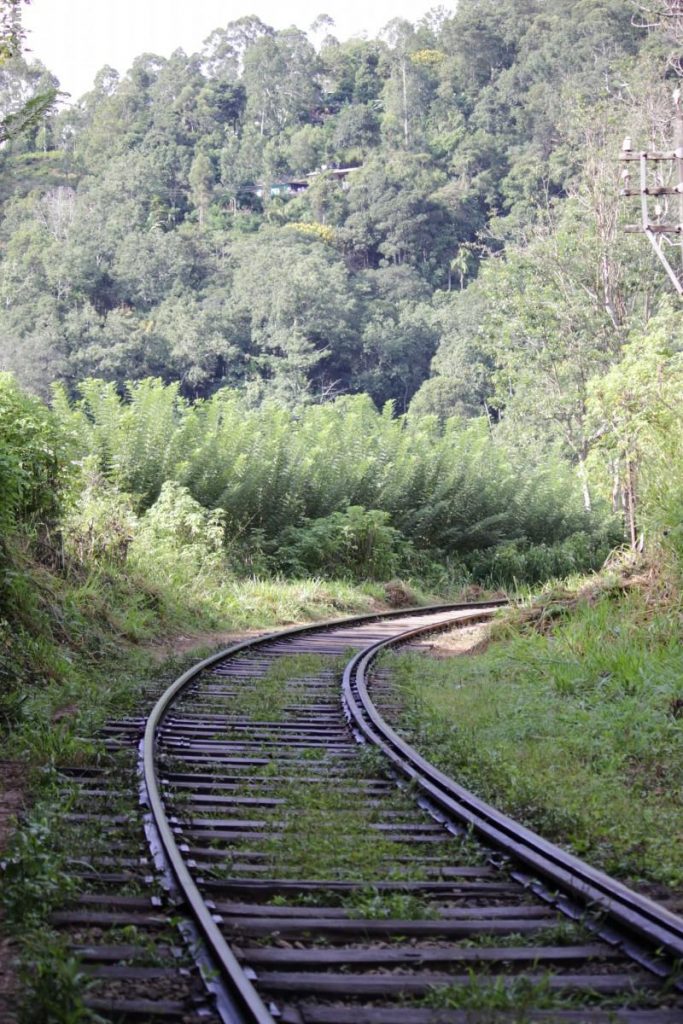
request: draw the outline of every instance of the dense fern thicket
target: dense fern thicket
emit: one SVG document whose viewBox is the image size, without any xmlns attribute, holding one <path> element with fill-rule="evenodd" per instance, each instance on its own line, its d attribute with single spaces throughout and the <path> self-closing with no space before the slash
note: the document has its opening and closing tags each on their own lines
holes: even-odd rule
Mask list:
<svg viewBox="0 0 683 1024">
<path fill-rule="evenodd" d="M 169 513 L 183 491 L 214 516 L 210 529 L 223 533 L 226 551 L 236 565 L 264 571 L 386 579 L 396 574 L 426 578 L 443 586 L 466 583 L 470 578 L 496 584 L 544 578 L 557 570 L 587 569 L 597 564 L 618 538 L 614 520 L 602 509 L 590 513 L 583 508 L 579 484 L 570 467 L 558 457 L 532 467 L 492 437 L 489 422 L 452 420 L 441 426 L 436 417 L 396 418 L 390 405 L 380 414 L 367 396 L 349 397 L 291 413 L 273 401 L 253 408 L 238 391 L 221 391 L 205 402 L 191 404 L 180 397 L 178 386 L 147 380 L 129 385 L 124 399 L 114 385 L 92 380 L 80 385 L 80 399 L 72 404 L 62 391 L 55 398 L 55 418 L 77 442 L 78 453 L 113 486 L 128 495 L 141 521 L 165 508 Z"/>
</svg>

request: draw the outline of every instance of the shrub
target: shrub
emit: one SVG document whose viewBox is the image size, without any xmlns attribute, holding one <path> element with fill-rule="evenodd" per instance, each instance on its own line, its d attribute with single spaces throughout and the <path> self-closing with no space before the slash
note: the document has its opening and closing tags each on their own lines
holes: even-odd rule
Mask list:
<svg viewBox="0 0 683 1024">
<path fill-rule="evenodd" d="M 390 525 L 389 513 L 378 510 L 367 510 L 360 506 L 349 506 L 345 511 L 309 521 L 300 527 L 289 527 L 280 537 L 276 561 L 283 570 L 294 575 L 321 575 L 359 579 L 387 580 L 396 574 L 402 559 L 411 547 L 400 532 Z"/>
<path fill-rule="evenodd" d="M 482 550 L 472 552 L 465 560 L 475 582 L 494 587 L 521 584 L 533 584 L 555 577 L 562 577 L 575 573 L 589 572 L 604 562 L 615 542 L 615 536 L 606 530 L 602 535 L 579 532 L 556 544 L 531 544 L 521 541 L 513 541 Z"/>
<path fill-rule="evenodd" d="M 173 481 L 167 481 L 162 487 L 158 499 L 140 520 L 136 535 L 130 547 L 130 561 L 132 566 L 140 568 L 148 579 L 180 588 L 201 589 L 204 579 L 215 584 L 217 576 L 227 571 L 223 551 L 224 527 L 224 515 L 221 509 L 209 511 L 192 498 L 188 489 Z"/>
<path fill-rule="evenodd" d="M 54 521 L 58 512 L 68 465 L 67 435 L 56 419 L 41 401 L 22 392 L 8 373 L 0 373 L 0 526 L 6 530 L 15 526 L 21 521 Z"/>
<path fill-rule="evenodd" d="M 128 548 L 134 537 L 138 521 L 133 510 L 130 496 L 122 493 L 97 470 L 95 460 L 91 457 L 84 462 L 81 478 L 81 485 L 62 521 L 65 548 L 79 563 L 104 562 L 121 566 L 126 560 Z"/>
</svg>

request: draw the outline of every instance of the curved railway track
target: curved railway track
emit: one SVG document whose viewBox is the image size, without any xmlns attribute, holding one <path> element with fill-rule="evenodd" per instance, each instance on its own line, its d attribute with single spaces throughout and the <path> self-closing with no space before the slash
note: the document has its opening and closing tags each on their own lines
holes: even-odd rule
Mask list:
<svg viewBox="0 0 683 1024">
<path fill-rule="evenodd" d="M 145 722 L 139 757 L 147 837 L 179 924 L 212 996 L 203 1002 L 192 977 L 194 1012 L 182 1000 L 126 998 L 125 985 L 171 971 L 169 967 L 137 967 L 140 944 L 108 946 L 98 960 L 97 944 L 80 944 L 95 977 L 115 976 L 124 994 L 90 1002 L 116 1019 L 220 1020 L 237 1024 L 458 1024 L 474 1021 L 546 1021 L 669 1024 L 683 1019 L 674 961 L 683 960 L 683 920 L 567 854 L 480 801 L 426 762 L 383 718 L 394 697 L 374 659 L 391 645 L 421 644 L 430 632 L 484 620 L 502 601 L 368 617 L 283 632 L 239 644 L 193 667 L 161 696 Z M 129 743 L 141 735 L 140 721 L 112 725 L 109 743 Z"/>
</svg>

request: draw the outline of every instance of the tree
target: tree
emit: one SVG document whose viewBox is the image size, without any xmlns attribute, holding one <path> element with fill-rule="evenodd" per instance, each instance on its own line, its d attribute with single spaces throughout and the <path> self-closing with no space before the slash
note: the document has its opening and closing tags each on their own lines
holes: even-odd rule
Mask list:
<svg viewBox="0 0 683 1024">
<path fill-rule="evenodd" d="M 676 545 L 683 548 L 683 532 L 680 527 L 683 504 L 683 474 L 681 470 L 681 439 L 683 435 L 683 413 L 680 406 L 680 396 L 683 390 L 683 315 L 667 302 L 642 333 L 635 333 L 624 347 L 622 357 L 605 375 L 594 379 L 589 390 L 588 407 L 594 430 L 594 453 L 607 463 L 605 476 L 611 477 L 613 503 L 623 511 L 627 539 L 634 549 L 641 543 L 644 524 L 673 529 Z"/>
<path fill-rule="evenodd" d="M 442 293 L 435 302 L 432 315 L 434 326 L 439 336 L 439 345 L 431 364 L 432 376 L 424 382 L 411 402 L 411 414 L 433 414 L 444 420 L 451 416 L 477 417 L 483 415 L 492 416 L 490 402 L 495 389 L 493 379 L 495 364 L 488 338 L 491 297 L 486 271 L 460 294 Z"/>
<path fill-rule="evenodd" d="M 293 27 L 271 35 L 261 35 L 245 52 L 243 80 L 247 91 L 246 116 L 256 124 L 261 135 L 268 135 L 309 118 L 319 101 L 319 89 L 316 78 L 317 61 L 315 51 L 302 32 Z"/>
<path fill-rule="evenodd" d="M 356 329 L 357 304 L 347 270 L 338 255 L 319 242 L 307 240 L 291 231 L 286 233 L 261 232 L 258 239 L 243 245 L 237 255 L 238 263 L 233 284 L 233 298 L 257 374 L 273 381 L 278 393 L 289 401 L 300 402 L 310 395 L 323 392 L 330 386 L 349 379 L 353 356 L 359 344 Z"/>
<path fill-rule="evenodd" d="M 52 77 L 27 99 L 23 97 L 7 106 L 0 117 L 0 144 L 35 129 L 54 105 L 57 95 L 57 82 Z M 18 70 L 28 70 L 21 57 L 25 36 L 21 20 L 21 5 L 31 0 L 0 0 L 0 78 L 15 77 Z"/>
<path fill-rule="evenodd" d="M 190 169 L 189 180 L 193 202 L 197 212 L 200 227 L 203 225 L 212 196 L 215 180 L 215 173 L 213 165 L 209 157 L 205 151 L 200 149 L 196 153 Z"/>
<path fill-rule="evenodd" d="M 445 182 L 445 176 L 426 164 L 419 156 L 403 157 L 396 155 L 389 159 L 373 159 L 351 178 L 348 196 L 349 216 L 344 227 L 343 236 L 350 250 L 366 266 L 375 267 L 385 264 L 412 265 L 434 283 L 443 281 L 447 274 L 447 254 L 452 250 L 457 237 L 456 219 L 438 195 L 438 190 Z"/>
<path fill-rule="evenodd" d="M 384 87 L 384 108 L 383 127 L 385 133 L 390 139 L 398 133 L 405 148 L 412 148 L 423 139 L 423 135 L 419 129 L 425 109 L 429 108 L 437 81 L 432 73 L 444 56 L 438 50 L 421 48 L 419 38 L 412 25 L 403 19 L 395 18 L 383 30 L 382 35 L 390 47 L 391 61 L 391 73 Z"/>
</svg>

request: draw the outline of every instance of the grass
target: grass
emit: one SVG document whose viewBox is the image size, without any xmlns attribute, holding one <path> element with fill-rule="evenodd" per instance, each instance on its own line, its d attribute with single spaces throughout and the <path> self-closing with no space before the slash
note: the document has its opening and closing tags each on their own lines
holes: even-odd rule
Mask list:
<svg viewBox="0 0 683 1024">
<path fill-rule="evenodd" d="M 272 794 L 287 799 L 282 835 L 264 840 L 262 848 L 268 854 L 275 876 L 325 880 L 366 881 L 408 877 L 420 880 L 424 877 L 418 866 L 405 870 L 395 861 L 403 846 L 368 828 L 370 817 L 361 801 L 353 801 L 347 789 L 335 787 L 324 781 L 319 783 L 294 782 L 277 786 Z M 401 800 L 392 794 L 390 801 L 392 809 L 405 809 Z"/>
<path fill-rule="evenodd" d="M 551 987 L 551 974 L 533 978 L 522 976 L 510 979 L 471 973 L 467 983 L 436 987 L 420 1003 L 434 1009 L 459 1009 L 485 1011 L 487 1016 L 475 1018 L 495 1024 L 497 1020 L 509 1020 L 512 1013 L 515 1024 L 528 1024 L 538 1010 L 555 1010 L 590 1007 L 601 1010 L 609 1009 L 610 1005 L 623 1007 L 625 1000 L 631 1007 L 651 1004 L 652 993 L 634 991 L 626 996 L 621 992 L 618 997 L 605 997 L 589 990 L 559 990 Z M 499 1018 L 497 1012 L 505 1015 Z"/>
<path fill-rule="evenodd" d="M 488 934 L 484 933 L 476 935 L 471 938 L 459 940 L 459 945 L 470 948 L 538 947 L 547 946 L 569 946 L 579 944 L 588 944 L 595 940 L 593 934 L 579 924 L 565 919 L 560 919 L 555 924 L 531 933 Z"/>
<path fill-rule="evenodd" d="M 277 627 L 300 621 L 311 621 L 374 611 L 378 601 L 372 590 L 339 583 L 324 585 L 318 581 L 230 581 L 233 604 L 226 610 L 217 593 L 205 593 L 202 603 L 179 603 L 178 598 L 140 578 L 112 571 L 98 571 L 77 579 L 65 578 L 26 562 L 21 582 L 27 593 L 25 613 L 10 622 L 0 617 L 0 731 L 4 756 L 37 765 L 54 764 L 66 760 L 74 762 L 96 759 L 98 748 L 92 738 L 107 718 L 139 708 L 142 682 L 157 671 L 148 644 L 178 632 Z"/>
<path fill-rule="evenodd" d="M 298 696 L 287 684 L 292 682 L 317 676 L 326 671 L 337 669 L 341 672 L 344 663 L 340 660 L 313 654 L 299 654 L 275 658 L 272 664 L 264 675 L 254 679 L 252 686 L 242 683 L 239 687 L 236 695 L 229 700 L 230 714 L 248 715 L 253 722 L 281 720 L 286 706 L 297 700 Z"/>
<path fill-rule="evenodd" d="M 390 667 L 403 698 L 401 725 L 421 751 L 461 783 L 530 826 L 619 877 L 680 887 L 683 883 L 683 823 L 683 655 L 680 602 L 654 600 L 651 590 L 635 588 L 626 593 L 608 587 L 568 601 L 545 597 L 529 609 L 511 613 L 484 653 L 437 661 L 415 654 L 385 655 L 382 667 Z"/>
<path fill-rule="evenodd" d="M 354 891 L 341 902 L 351 917 L 366 919 L 429 920 L 438 918 L 437 910 L 424 899 L 408 893 L 394 892 L 384 892 L 369 887 Z"/>
</svg>

